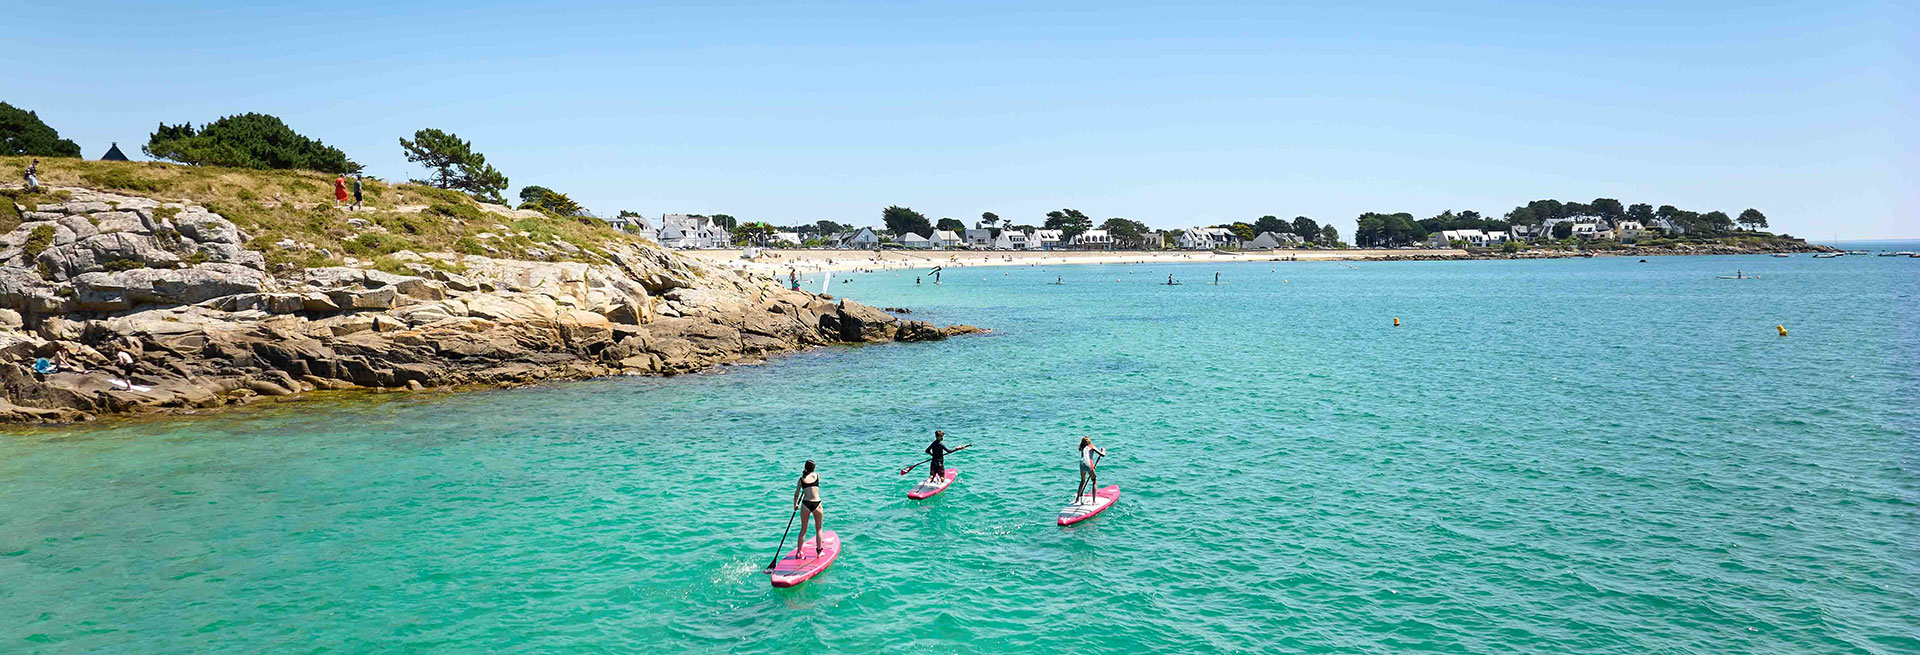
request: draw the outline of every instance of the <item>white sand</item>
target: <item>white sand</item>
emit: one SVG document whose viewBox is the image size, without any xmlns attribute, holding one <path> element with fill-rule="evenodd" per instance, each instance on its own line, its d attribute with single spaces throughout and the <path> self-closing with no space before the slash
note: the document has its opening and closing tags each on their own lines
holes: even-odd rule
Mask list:
<svg viewBox="0 0 1920 655">
<path fill-rule="evenodd" d="M 992 266 L 1039 266 L 1091 264 L 1313 261 L 1361 260 L 1400 256 L 1446 257 L 1466 255 L 1462 250 L 1433 249 L 1411 250 L 1361 249 L 1337 250 L 1284 250 L 1227 254 L 1189 251 L 897 251 L 766 249 L 754 260 L 742 259 L 742 249 L 678 251 L 712 264 L 784 279 L 790 268 L 804 274 L 825 271 L 925 269 L 937 266 L 950 268 Z"/>
</svg>

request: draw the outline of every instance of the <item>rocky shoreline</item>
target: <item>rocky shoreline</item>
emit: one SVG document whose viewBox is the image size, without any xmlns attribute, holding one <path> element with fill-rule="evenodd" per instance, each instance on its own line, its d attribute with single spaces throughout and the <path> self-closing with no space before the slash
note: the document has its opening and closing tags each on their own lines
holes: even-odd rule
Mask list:
<svg viewBox="0 0 1920 655">
<path fill-rule="evenodd" d="M 322 389 L 408 389 L 515 384 L 625 374 L 670 375 L 831 344 L 927 341 L 978 331 L 970 326 L 940 327 L 826 295 L 784 289 L 769 280 L 731 272 L 642 243 L 610 242 L 599 262 L 543 262 L 438 253 L 395 253 L 409 274 L 349 266 L 271 267 L 234 224 L 201 206 L 72 188 L 52 202 L 13 207 L 21 221 L 0 243 L 0 423 L 85 421 L 108 415 L 201 410 Z"/>
</svg>

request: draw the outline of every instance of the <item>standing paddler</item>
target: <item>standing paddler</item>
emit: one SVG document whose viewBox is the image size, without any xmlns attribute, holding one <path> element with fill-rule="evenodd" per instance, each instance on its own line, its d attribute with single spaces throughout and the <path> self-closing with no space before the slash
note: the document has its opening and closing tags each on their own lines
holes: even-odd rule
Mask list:
<svg viewBox="0 0 1920 655">
<path fill-rule="evenodd" d="M 929 474 L 926 483 L 938 484 L 944 476 L 945 469 L 944 464 L 944 456 L 949 453 L 955 452 L 960 449 L 947 449 L 943 443 L 944 431 L 936 430 L 933 442 L 924 451 L 931 457 L 930 462 Z"/>
<path fill-rule="evenodd" d="M 820 532 L 823 522 L 822 497 L 819 489 L 820 479 L 814 460 L 807 460 L 793 496 L 793 505 L 800 514 L 801 527 L 798 542 L 803 550 L 806 540 L 810 520 L 815 533 L 815 557 L 822 553 Z M 800 557 L 804 559 L 804 553 L 799 553 Z"/>
<path fill-rule="evenodd" d="M 1091 480 L 1097 486 L 1097 460 L 1093 455 L 1097 453 L 1101 457 L 1107 456 L 1104 449 L 1094 446 L 1090 436 L 1083 436 L 1078 448 L 1080 459 L 1080 479 L 1074 499 L 1074 504 L 1080 504 Z"/>
</svg>

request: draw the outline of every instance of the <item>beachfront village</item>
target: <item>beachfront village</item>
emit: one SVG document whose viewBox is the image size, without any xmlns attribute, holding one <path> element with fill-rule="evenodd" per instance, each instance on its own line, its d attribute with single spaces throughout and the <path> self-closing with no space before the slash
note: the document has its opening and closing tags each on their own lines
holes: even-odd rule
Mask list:
<svg viewBox="0 0 1920 655">
<path fill-rule="evenodd" d="M 743 223 L 728 215 L 666 214 L 654 219 L 630 211 L 606 220 L 614 226 L 676 249 L 723 249 L 741 246 L 855 250 L 1107 251 L 1112 250 L 1263 251 L 1286 249 L 1349 248 L 1336 228 L 1303 216 L 1288 220 L 1269 215 L 1253 221 L 1159 230 L 1125 218 L 1111 218 L 1096 227 L 1084 213 L 1070 208 L 1048 213 L 1042 225 L 1013 224 L 988 211 L 970 226 L 950 217 L 934 222 L 908 208 L 895 206 L 882 210 L 883 224 L 858 227 L 825 220 L 806 225 L 776 226 L 762 222 Z M 1646 245 L 1782 238 L 1760 230 L 1768 225 L 1764 213 L 1748 208 L 1737 219 L 1717 211 L 1702 213 L 1645 204 L 1626 205 L 1602 197 L 1591 203 L 1564 203 L 1554 200 L 1533 201 L 1493 220 L 1473 211 L 1449 212 L 1417 220 L 1409 213 L 1359 215 L 1353 243 L 1365 248 L 1458 249 L 1514 252 L 1524 248 L 1608 249 Z"/>
</svg>

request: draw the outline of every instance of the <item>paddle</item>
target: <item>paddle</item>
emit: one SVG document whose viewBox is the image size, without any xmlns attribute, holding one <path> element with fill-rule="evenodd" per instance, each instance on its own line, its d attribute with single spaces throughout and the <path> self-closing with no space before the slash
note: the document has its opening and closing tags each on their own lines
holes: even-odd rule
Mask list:
<svg viewBox="0 0 1920 655">
<path fill-rule="evenodd" d="M 902 469 L 899 472 L 900 475 L 904 475 L 920 465 L 925 464 L 932 461 L 932 457 Z M 947 454 L 957 453 L 970 447 L 973 444 L 968 444 L 966 445 L 948 452 Z"/>
<path fill-rule="evenodd" d="M 791 528 L 799 510 L 799 505 L 796 504 L 793 511 L 790 515 L 789 522 L 778 547 L 777 548 L 772 560 L 763 572 L 771 571 L 777 564 L 784 552 L 784 543 L 786 539 L 790 534 Z"/>
</svg>

